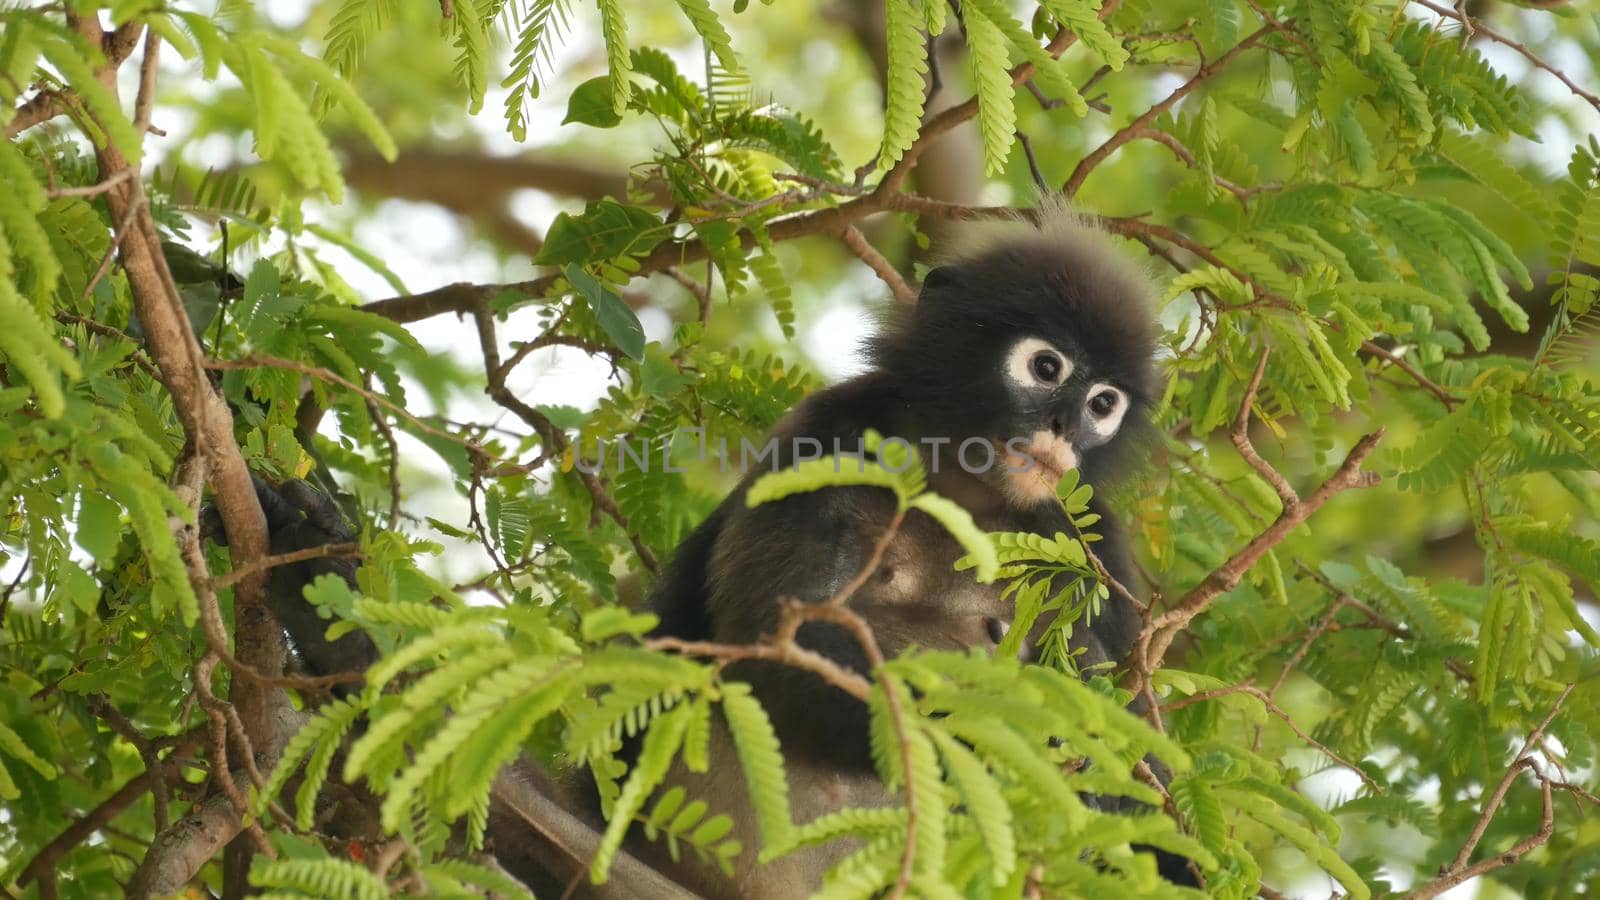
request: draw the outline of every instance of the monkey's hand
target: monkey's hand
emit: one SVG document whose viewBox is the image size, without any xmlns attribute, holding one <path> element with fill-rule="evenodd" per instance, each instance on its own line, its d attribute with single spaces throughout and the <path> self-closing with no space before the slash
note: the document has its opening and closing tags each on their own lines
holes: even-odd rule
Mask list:
<svg viewBox="0 0 1600 900">
<path fill-rule="evenodd" d="M 267 591 L 272 609 L 310 673 L 318 676 L 363 671 L 379 658 L 376 646 L 364 632 L 355 629 L 330 642 L 326 635 L 328 621 L 304 596 L 304 588 L 322 574 L 335 574 L 354 588 L 357 561 L 344 555 L 313 558 L 276 566 L 269 571 Z M 291 480 L 275 487 L 259 477 L 251 476 L 267 521 L 271 554 L 277 555 L 355 541 L 355 536 L 330 498 L 300 480 Z M 215 509 L 208 506 L 201 515 L 202 534 L 225 546 L 228 540 Z"/>
</svg>

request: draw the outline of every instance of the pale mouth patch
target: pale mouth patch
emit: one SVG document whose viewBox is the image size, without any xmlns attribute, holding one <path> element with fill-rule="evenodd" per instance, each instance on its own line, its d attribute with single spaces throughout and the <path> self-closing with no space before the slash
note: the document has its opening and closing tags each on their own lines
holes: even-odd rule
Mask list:
<svg viewBox="0 0 1600 900">
<path fill-rule="evenodd" d="M 1070 442 L 1048 431 L 1038 431 L 1027 444 L 1016 447 L 1006 455 L 1010 466 L 1008 477 L 1012 491 L 1019 499 L 1030 502 L 1039 502 L 1054 498 L 1056 486 L 1067 471 L 1076 467 L 1078 462 L 1075 451 Z"/>
<path fill-rule="evenodd" d="M 1049 478 L 1052 482 L 1057 481 L 1065 474 L 1066 469 L 1062 468 L 1054 456 L 1037 451 L 1031 447 L 1024 448 L 1024 453 L 1035 462 L 1045 476 Z"/>
</svg>

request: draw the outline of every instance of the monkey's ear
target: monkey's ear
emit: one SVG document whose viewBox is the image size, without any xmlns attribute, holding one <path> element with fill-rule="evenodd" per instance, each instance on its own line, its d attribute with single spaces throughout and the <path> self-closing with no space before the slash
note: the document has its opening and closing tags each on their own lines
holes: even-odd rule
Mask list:
<svg viewBox="0 0 1600 900">
<path fill-rule="evenodd" d="M 943 291 L 952 287 L 959 281 L 960 271 L 956 265 L 940 265 L 929 270 L 923 280 L 921 295 L 925 299 L 930 293 Z"/>
</svg>

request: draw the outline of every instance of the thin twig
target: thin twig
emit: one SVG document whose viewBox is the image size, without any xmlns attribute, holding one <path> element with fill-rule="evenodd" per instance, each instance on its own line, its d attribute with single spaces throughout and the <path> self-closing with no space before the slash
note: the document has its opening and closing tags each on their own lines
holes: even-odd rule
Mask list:
<svg viewBox="0 0 1600 900">
<path fill-rule="evenodd" d="M 1447 410 L 1453 410 L 1460 401 L 1442 386 L 1431 380 L 1402 356 L 1369 340 L 1362 342 L 1360 349 L 1364 352 L 1382 359 L 1406 373 L 1416 384 L 1436 396 L 1445 406 Z"/>
<path fill-rule="evenodd" d="M 699 319 L 702 325 L 709 323 L 713 307 L 710 289 L 684 273 L 678 267 L 668 266 L 663 272 L 676 281 L 693 295 L 697 303 Z"/>
<path fill-rule="evenodd" d="M 56 187 L 47 191 L 47 196 L 54 198 L 67 197 L 94 197 L 105 193 L 131 178 L 137 173 L 132 167 L 117 172 L 95 184 L 78 187 Z"/>
<path fill-rule="evenodd" d="M 260 355 L 250 355 L 236 360 L 206 359 L 203 364 L 205 368 L 220 371 L 271 368 L 297 372 L 303 375 L 335 384 L 381 406 L 425 433 L 459 445 L 478 457 L 486 459 L 490 458 L 488 451 L 475 441 L 432 426 L 385 396 L 369 390 L 329 369 L 292 360 Z"/>
<path fill-rule="evenodd" d="M 1161 144 L 1171 150 L 1175 156 L 1189 168 L 1199 170 L 1199 165 L 1193 153 L 1174 135 L 1153 127 L 1137 129 L 1130 139 L 1142 139 Z M 1243 187 L 1213 172 L 1212 180 L 1217 185 L 1235 196 L 1242 206 L 1247 206 L 1251 195 L 1258 191 Z"/>
<path fill-rule="evenodd" d="M 236 813 L 242 821 L 249 817 L 249 802 L 232 777 L 228 748 L 229 722 L 222 709 L 231 705 L 216 697 L 210 684 L 213 671 L 220 658 L 215 652 L 209 652 L 195 665 L 194 676 L 195 687 L 210 722 L 212 771 L 212 777 L 232 804 Z M 270 858 L 276 858 L 276 852 L 258 822 L 250 819 L 246 827 L 258 850 Z M 247 743 L 241 749 L 240 756 L 249 761 L 251 753 Z"/>
<path fill-rule="evenodd" d="M 1140 693 L 1148 687 L 1150 673 L 1159 668 L 1172 641 L 1193 619 L 1219 596 L 1234 589 L 1250 568 L 1335 495 L 1347 489 L 1373 486 L 1379 482 L 1379 475 L 1361 470 L 1361 465 L 1374 449 L 1385 431 L 1381 428 L 1360 439 L 1352 448 L 1339 468 L 1309 496 L 1302 500 L 1289 491 L 1279 494 L 1285 505 L 1275 520 L 1192 589 L 1177 604 L 1146 622 L 1135 644 L 1134 665 Z M 1234 431 L 1238 432 L 1241 420 L 1247 424 L 1249 409 L 1254 399 L 1254 389 L 1244 397 Z M 1258 388 L 1265 361 L 1264 355 L 1257 367 L 1254 383 Z M 1270 471 L 1269 467 L 1257 454 L 1251 464 Z"/>
<path fill-rule="evenodd" d="M 1277 31 L 1281 26 L 1268 25 L 1249 35 L 1216 59 L 1200 67 L 1193 76 L 1093 150 L 1079 162 L 1061 190 L 1067 198 L 1075 197 L 1079 189 L 1096 167 L 1115 151 L 1130 141 L 1141 131 L 1146 129 L 1162 114 L 1204 82 L 1217 74 L 1233 60 L 1268 35 Z"/>
<path fill-rule="evenodd" d="M 1015 132 L 1015 136 L 1023 150 L 1030 174 L 1041 197 L 1050 195 L 1051 189 L 1041 170 L 1034 151 L 1031 140 L 1025 132 L 1019 129 Z M 1030 87 L 1034 87 L 1033 83 L 1029 82 Z"/>
<path fill-rule="evenodd" d="M 15 577 L 3 593 L 0 593 L 0 625 L 3 625 L 3 621 L 13 596 L 25 579 L 32 561 L 31 557 L 25 557 Z"/>
<path fill-rule="evenodd" d="M 154 769 L 149 768 L 132 778 L 86 813 L 74 820 L 22 867 L 17 884 L 24 887 L 31 881 L 52 875 L 58 860 L 124 812 L 157 782 L 175 775 L 182 765 L 179 760 L 199 745 L 206 734 L 206 726 L 200 726 L 165 742 L 173 748 L 167 758 Z"/>
<path fill-rule="evenodd" d="M 1453 19 L 1463 24 L 1466 29 L 1515 50 L 1537 68 L 1543 70 L 1557 78 L 1575 95 L 1583 99 L 1596 109 L 1600 111 L 1600 97 L 1582 88 L 1563 72 L 1545 61 L 1522 44 L 1499 33 L 1458 9 L 1454 9 L 1424 0 L 1412 0 L 1420 5 L 1443 17 Z"/>
<path fill-rule="evenodd" d="M 646 642 L 647 648 L 715 658 L 722 662 L 751 659 L 775 661 L 810 671 L 859 700 L 866 703 L 871 697 L 871 681 L 824 655 L 801 646 L 796 639 L 801 625 L 810 621 L 826 621 L 848 630 L 861 648 L 869 671 L 878 674 L 886 661 L 869 624 L 845 604 L 874 575 L 903 522 L 906 510 L 897 508 L 854 577 L 831 596 L 819 602 L 810 603 L 791 598 L 780 599 L 780 621 L 775 633 L 757 644 L 735 645 L 657 637 Z M 909 886 L 914 869 L 918 800 L 910 779 L 904 784 L 907 815 L 907 834 L 899 875 L 887 895 L 892 898 L 902 896 Z M 910 772 L 913 766 L 906 715 L 894 681 L 880 677 L 879 682 L 891 723 L 899 744 L 904 771 Z"/>
<path fill-rule="evenodd" d="M 715 658 L 722 661 L 763 660 L 781 663 L 817 674 L 831 685 L 864 702 L 871 697 L 871 684 L 866 678 L 825 656 L 792 643 L 782 644 L 729 644 L 705 641 L 691 641 L 668 637 L 648 639 L 646 646 L 651 649 L 674 652 L 687 656 Z"/>
<path fill-rule="evenodd" d="M 158 744 L 139 731 L 127 717 L 123 715 L 105 695 L 97 694 L 90 697 L 89 707 L 96 715 L 110 726 L 115 732 L 136 749 L 147 770 L 159 770 L 161 764 Z M 155 778 L 153 783 L 154 819 L 157 832 L 164 830 L 169 826 L 167 785 L 164 778 Z"/>
<path fill-rule="evenodd" d="M 78 298 L 80 306 L 89 296 L 97 285 L 108 273 L 117 254 L 122 248 L 135 218 L 143 207 L 146 198 L 142 195 L 131 201 L 113 231 L 113 239 L 103 255 L 94 273 L 86 283 Z M 132 171 L 128 166 L 119 171 Z"/>
<path fill-rule="evenodd" d="M 1319 572 L 1302 561 L 1296 561 L 1301 572 L 1315 581 L 1345 605 L 1360 612 L 1372 626 L 1382 630 L 1401 640 L 1415 640 L 1415 634 L 1407 627 L 1390 619 L 1359 598 L 1346 594 Z M 1470 670 L 1459 660 L 1453 657 L 1445 657 L 1445 667 L 1462 682 L 1470 684 L 1476 680 Z"/>
<path fill-rule="evenodd" d="M 1299 503 L 1299 498 L 1284 476 L 1264 460 L 1254 448 L 1249 436 L 1250 413 L 1263 378 L 1270 352 L 1270 347 L 1263 347 L 1257 365 L 1244 393 L 1237 416 L 1230 432 L 1230 438 L 1240 456 L 1272 487 L 1279 498 L 1284 510 L 1291 509 Z"/>
<path fill-rule="evenodd" d="M 245 578 L 257 573 L 276 567 L 312 559 L 332 557 L 351 557 L 360 555 L 362 551 L 358 543 L 334 543 L 321 545 L 259 558 L 245 566 L 212 579 L 212 585 L 219 590 L 228 588 Z"/>
<path fill-rule="evenodd" d="M 916 139 L 874 188 L 838 205 L 779 218 L 768 223 L 768 237 L 775 243 L 809 235 L 837 232 L 842 226 L 855 223 L 874 214 L 893 210 L 916 211 L 896 204 L 904 198 L 900 192 L 922 152 L 934 141 L 977 115 L 979 105 L 975 95 L 963 103 L 944 109 L 925 121 Z M 447 313 L 466 316 L 504 292 L 543 297 L 563 275 L 556 273 L 525 281 L 499 284 L 454 283 L 423 293 L 398 296 L 370 302 L 359 308 L 403 324 Z M 708 259 L 711 252 L 703 240 L 664 243 L 638 261 L 635 277 L 653 274 L 672 266 L 682 266 Z M 1077 42 L 1077 34 L 1063 27 L 1043 50 L 1056 58 Z M 1024 84 L 1034 76 L 1032 63 L 1022 63 L 1010 70 L 1012 85 Z M 879 167 L 876 159 L 856 169 L 857 188 Z M 1120 6 L 1120 0 L 1105 0 L 1096 16 L 1104 20 Z M 747 232 L 740 235 L 741 246 L 748 249 L 755 245 L 755 236 Z"/>
<path fill-rule="evenodd" d="M 538 434 L 549 457 L 559 457 L 570 446 L 565 436 L 547 416 L 518 397 L 506 386 L 493 316 L 486 303 L 478 303 L 471 310 L 478 333 L 487 381 L 485 391 L 495 401 L 520 418 Z M 629 525 L 627 518 L 596 475 L 575 466 L 574 471 L 589 493 L 596 511 L 603 513 L 614 521 L 628 537 L 642 565 L 652 574 L 658 574 L 660 567 L 653 552 Z"/>
<path fill-rule="evenodd" d="M 1297 737 L 1323 754 L 1336 763 L 1354 772 L 1376 793 L 1383 793 L 1383 788 L 1360 767 L 1348 761 L 1331 749 L 1302 730 L 1284 710 L 1265 692 L 1246 683 L 1196 693 L 1180 699 L 1163 704 L 1161 708 L 1168 712 L 1201 702 L 1228 696 L 1241 694 L 1252 697 L 1262 703 L 1268 711 L 1287 724 Z"/>
<path fill-rule="evenodd" d="M 136 96 L 134 124 L 135 129 L 141 133 L 148 132 L 164 136 L 165 132 L 151 126 L 151 118 L 154 105 L 156 80 L 159 70 L 159 55 L 161 40 L 159 33 L 152 29 L 148 33 L 146 37 L 140 71 L 140 81 Z"/>
<path fill-rule="evenodd" d="M 1499 783 L 1491 794 L 1477 822 L 1447 871 L 1456 871 L 1465 867 L 1502 802 L 1519 769 L 1526 759 L 1530 750 L 1542 739 L 1546 730 L 1554 720 L 1575 688 L 1575 684 L 1569 684 L 1558 697 L 1547 714 L 1525 740 Z"/>
<path fill-rule="evenodd" d="M 909 304 L 915 302 L 917 297 L 916 293 L 899 273 L 867 240 L 860 230 L 853 225 L 848 225 L 839 230 L 840 239 L 851 252 L 864 263 L 887 285 L 898 302 Z"/>
</svg>

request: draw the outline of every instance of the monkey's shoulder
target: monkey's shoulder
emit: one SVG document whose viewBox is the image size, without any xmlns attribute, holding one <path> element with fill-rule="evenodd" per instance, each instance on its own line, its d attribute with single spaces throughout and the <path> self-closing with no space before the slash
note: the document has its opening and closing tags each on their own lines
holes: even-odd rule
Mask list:
<svg viewBox="0 0 1600 900">
<path fill-rule="evenodd" d="M 653 591 L 650 603 L 661 620 L 656 633 L 691 638 L 709 638 L 715 631 L 711 612 L 718 592 L 744 594 L 794 588 L 805 582 L 824 588 L 855 557 L 852 548 L 870 528 L 882 526 L 893 513 L 894 503 L 888 492 L 868 487 L 841 486 L 793 495 L 751 508 L 746 499 L 750 486 L 763 475 L 794 466 L 797 459 L 857 450 L 866 429 L 893 427 L 898 394 L 881 377 L 865 375 L 814 393 L 790 412 L 758 447 L 740 447 L 738 460 L 745 470 L 741 481 L 704 521 L 681 542 Z"/>
<path fill-rule="evenodd" d="M 794 408 L 773 430 L 770 438 L 778 444 L 780 466 L 792 464 L 799 451 L 814 452 L 816 447 L 804 444 L 810 440 L 819 443 L 823 453 L 855 452 L 869 429 L 891 437 L 902 429 L 908 401 L 893 381 L 882 373 L 872 372 L 849 379 L 812 394 Z"/>
</svg>

